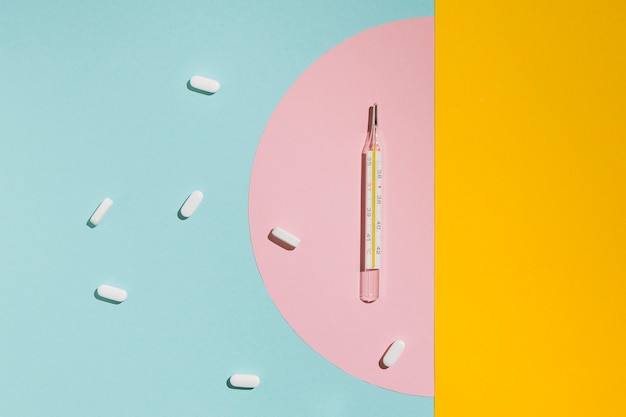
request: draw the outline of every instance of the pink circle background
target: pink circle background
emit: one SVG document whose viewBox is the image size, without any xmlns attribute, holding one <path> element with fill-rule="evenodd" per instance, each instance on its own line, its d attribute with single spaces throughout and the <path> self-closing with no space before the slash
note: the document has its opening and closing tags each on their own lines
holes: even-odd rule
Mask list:
<svg viewBox="0 0 626 417">
<path fill-rule="evenodd" d="M 350 374 L 375 385 L 407 394 L 433 396 L 434 386 L 434 270 L 434 50 L 433 21 L 431 17 L 398 21 L 369 29 L 336 46 L 307 69 L 286 94 L 269 120 L 257 150 L 251 177 L 249 204 L 250 231 L 255 258 L 268 292 L 283 316 L 304 341 L 328 360 Z M 384 225 L 380 299 L 371 305 L 359 301 L 361 151 L 367 131 L 368 109 L 374 102 L 378 103 L 384 165 Z M 267 239 L 269 233 L 277 225 L 302 239 L 296 250 L 286 250 Z M 378 364 L 386 349 L 396 338 L 406 341 L 406 349 L 396 364 L 384 370 Z"/>
</svg>

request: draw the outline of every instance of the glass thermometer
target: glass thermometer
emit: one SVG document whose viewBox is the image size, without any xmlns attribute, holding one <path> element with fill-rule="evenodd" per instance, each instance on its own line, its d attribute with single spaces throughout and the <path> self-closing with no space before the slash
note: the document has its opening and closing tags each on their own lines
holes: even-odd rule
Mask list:
<svg viewBox="0 0 626 417">
<path fill-rule="evenodd" d="M 377 110 L 376 102 L 372 109 L 372 116 L 366 140 L 362 152 L 362 202 L 361 261 L 360 284 L 360 299 L 364 302 L 370 303 L 376 301 L 379 297 L 380 266 L 381 252 L 382 214 L 382 155 L 378 131 Z"/>
</svg>

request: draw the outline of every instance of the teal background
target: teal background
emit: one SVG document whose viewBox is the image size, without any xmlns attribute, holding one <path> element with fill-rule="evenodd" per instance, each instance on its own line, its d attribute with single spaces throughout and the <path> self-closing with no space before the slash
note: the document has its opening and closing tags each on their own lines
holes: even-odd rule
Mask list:
<svg viewBox="0 0 626 417">
<path fill-rule="evenodd" d="M 367 384 L 339 370 L 308 347 L 283 320 L 265 290 L 252 254 L 247 217 L 248 184 L 255 151 L 267 120 L 287 89 L 308 66 L 333 46 L 370 27 L 400 19 L 433 15 L 433 1 L 257 1 L 216 1 L 2 2 L 0 8 L 0 273 L 3 297 L 0 303 L 0 416 L 330 416 L 433 415 L 433 399 L 404 395 Z M 117 306 L 94 299 L 94 290 L 104 282 L 128 290 L 129 299 Z M 212 97 L 188 91 L 185 83 L 195 74 L 220 80 L 222 89 Z M 257 373 L 262 385 L 250 391 L 228 389 L 225 382 L 232 373 Z M 206 197 L 194 215 L 183 222 L 176 214 L 187 195 L 198 188 Z M 92 229 L 85 224 L 105 196 L 116 202 L 100 225 Z"/>
</svg>

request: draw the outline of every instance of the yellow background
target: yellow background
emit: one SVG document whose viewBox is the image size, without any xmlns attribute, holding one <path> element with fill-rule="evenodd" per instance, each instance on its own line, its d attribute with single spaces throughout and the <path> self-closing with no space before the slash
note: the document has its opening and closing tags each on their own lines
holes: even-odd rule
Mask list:
<svg viewBox="0 0 626 417">
<path fill-rule="evenodd" d="M 436 381 L 435 410 L 438 417 L 503 416 L 626 416 L 626 1 L 466 1 L 436 0 Z"/>
</svg>

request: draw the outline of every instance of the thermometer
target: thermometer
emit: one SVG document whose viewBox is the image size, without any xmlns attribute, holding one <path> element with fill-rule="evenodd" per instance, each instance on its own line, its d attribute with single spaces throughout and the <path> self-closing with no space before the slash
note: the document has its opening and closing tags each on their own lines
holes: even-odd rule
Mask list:
<svg viewBox="0 0 626 417">
<path fill-rule="evenodd" d="M 373 104 L 372 116 L 367 136 L 362 152 L 362 175 L 361 250 L 360 298 L 363 302 L 370 303 L 376 301 L 379 297 L 380 264 L 381 254 L 382 212 L 382 155 L 378 133 L 377 104 Z"/>
</svg>

